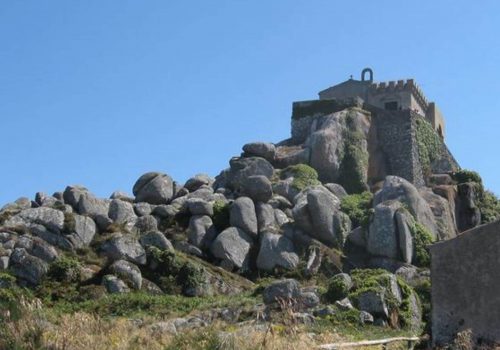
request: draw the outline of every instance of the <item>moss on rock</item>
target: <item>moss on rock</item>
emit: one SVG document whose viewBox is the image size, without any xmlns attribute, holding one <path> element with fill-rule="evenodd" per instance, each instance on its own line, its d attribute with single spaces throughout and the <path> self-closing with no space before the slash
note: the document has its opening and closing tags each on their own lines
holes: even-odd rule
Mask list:
<svg viewBox="0 0 500 350">
<path fill-rule="evenodd" d="M 414 328 L 420 324 L 421 312 L 421 306 L 417 295 L 409 285 L 401 279 L 382 269 L 356 269 L 352 271 L 351 277 L 353 282 L 353 287 L 348 295 L 349 299 L 353 301 L 355 306 L 359 306 L 359 297 L 366 292 L 383 292 L 385 302 L 389 311 L 390 315 L 396 313 L 398 324 L 392 326 L 404 328 Z M 401 293 L 401 302 L 399 302 L 391 292 L 392 285 L 396 279 L 397 286 Z"/>
<path fill-rule="evenodd" d="M 281 171 L 280 176 L 283 180 L 289 177 L 293 177 L 292 187 L 299 191 L 301 191 L 308 187 L 321 184 L 318 179 L 318 175 L 317 171 L 313 168 L 305 164 L 298 164 L 289 166 Z"/>
<path fill-rule="evenodd" d="M 482 180 L 480 176 L 477 172 L 470 170 L 464 169 L 462 169 L 452 174 L 452 178 L 459 184 L 471 182 L 476 182 L 474 183 L 482 184 Z"/>
<path fill-rule="evenodd" d="M 223 232 L 222 231 L 230 226 L 229 219 L 229 204 L 221 200 L 216 200 L 213 205 L 213 221 L 214 225 L 219 232 Z"/>
<path fill-rule="evenodd" d="M 440 157 L 443 145 L 443 141 L 435 131 L 432 126 L 429 122 L 422 118 L 416 118 L 416 138 L 418 150 L 419 158 L 422 169 L 423 175 L 429 175 L 431 172 L 431 167 L 432 163 Z"/>
<path fill-rule="evenodd" d="M 326 300 L 330 302 L 334 302 L 342 299 L 348 296 L 349 291 L 351 287 L 351 281 L 346 279 L 345 274 L 338 274 L 331 278 L 328 284 L 328 288 L 324 296 Z"/>
<path fill-rule="evenodd" d="M 81 273 L 81 266 L 80 262 L 76 259 L 71 257 L 61 256 L 51 263 L 47 274 L 48 278 L 60 282 L 75 282 L 79 281 Z"/>
<path fill-rule="evenodd" d="M 356 111 L 349 111 L 346 116 L 346 128 L 343 134 L 344 140 L 344 150 L 342 160 L 340 165 L 338 181 L 348 193 L 360 193 L 368 189 L 366 182 L 366 176 L 368 164 L 368 153 L 365 145 L 366 141 L 364 136 L 357 126 L 355 121 L 356 115 Z"/>
<path fill-rule="evenodd" d="M 417 266 L 422 267 L 430 267 L 430 255 L 428 250 L 428 246 L 434 242 L 433 238 L 431 233 L 422 225 L 418 223 L 416 223 L 410 228 L 413 239 L 414 249 L 413 263 Z"/>
<path fill-rule="evenodd" d="M 372 204 L 373 196 L 371 192 L 366 191 L 359 194 L 354 194 L 346 196 L 341 200 L 341 210 L 348 215 L 351 220 L 353 228 L 360 226 L 368 227 L 372 213 L 373 213 Z"/>
</svg>

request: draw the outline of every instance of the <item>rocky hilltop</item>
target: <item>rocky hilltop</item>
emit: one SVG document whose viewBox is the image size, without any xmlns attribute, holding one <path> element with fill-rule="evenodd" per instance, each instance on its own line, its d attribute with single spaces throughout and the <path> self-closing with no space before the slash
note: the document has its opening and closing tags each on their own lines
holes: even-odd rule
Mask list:
<svg viewBox="0 0 500 350">
<path fill-rule="evenodd" d="M 291 138 L 277 143 L 256 142 L 244 144 L 241 155 L 229 159 L 229 167 L 214 178 L 201 173 L 180 184 L 164 173 L 152 172 L 142 175 L 132 187 L 132 195 L 116 191 L 108 198 L 98 198 L 82 185 L 72 185 L 52 195 L 37 192 L 33 198 L 20 198 L 0 209 L 0 311 L 0 320 L 15 325 L 14 312 L 23 313 L 18 300 L 42 300 L 43 308 L 58 309 L 58 315 L 76 311 L 92 312 L 101 315 L 128 315 L 134 310 L 156 315 L 162 310 L 160 319 L 139 322 L 135 327 L 152 333 L 170 334 L 180 349 L 176 335 L 222 322 L 245 332 L 251 319 L 254 333 L 263 325 L 280 325 L 283 335 L 295 327 L 327 327 L 308 331 L 321 335 L 329 329 L 379 329 L 382 335 L 397 331 L 418 335 L 429 331 L 429 244 L 454 237 L 463 231 L 498 218 L 498 200 L 484 188 L 478 174 L 460 168 L 442 139 L 425 119 L 410 111 L 387 111 L 354 99 L 296 102 L 293 107 Z M 47 345 L 59 338 L 50 317 L 43 316 L 46 323 L 36 326 Z M 8 331 L 3 331 L 3 347 L 17 342 Z M 162 309 L 168 297 L 176 297 L 175 305 Z M 195 306 L 203 304 L 202 299 L 214 302 L 201 311 Z M 311 344 L 321 343 L 321 339 L 312 337 Z"/>
</svg>

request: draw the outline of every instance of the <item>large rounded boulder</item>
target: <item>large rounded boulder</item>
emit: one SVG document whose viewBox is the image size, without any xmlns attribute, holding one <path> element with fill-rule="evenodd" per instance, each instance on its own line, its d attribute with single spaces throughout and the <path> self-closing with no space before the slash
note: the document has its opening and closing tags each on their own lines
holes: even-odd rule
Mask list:
<svg viewBox="0 0 500 350">
<path fill-rule="evenodd" d="M 173 181 L 171 177 L 166 174 L 155 172 L 150 172 L 141 176 L 137 181 L 133 187 L 133 192 L 136 202 L 146 202 L 152 204 L 166 204 L 173 198 L 174 190 Z"/>
</svg>

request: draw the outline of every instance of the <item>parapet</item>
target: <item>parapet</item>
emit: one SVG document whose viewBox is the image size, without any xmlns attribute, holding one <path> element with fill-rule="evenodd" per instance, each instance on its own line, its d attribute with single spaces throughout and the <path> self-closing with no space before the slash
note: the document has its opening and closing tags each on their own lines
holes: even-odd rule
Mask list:
<svg viewBox="0 0 500 350">
<path fill-rule="evenodd" d="M 415 83 L 414 79 L 406 79 L 408 80 L 403 80 L 384 82 L 374 83 L 371 85 L 369 90 L 370 94 L 375 95 L 397 92 L 406 91 L 412 93 L 415 97 L 418 103 L 426 110 L 429 104 L 429 102 L 423 93 L 420 87 Z"/>
</svg>

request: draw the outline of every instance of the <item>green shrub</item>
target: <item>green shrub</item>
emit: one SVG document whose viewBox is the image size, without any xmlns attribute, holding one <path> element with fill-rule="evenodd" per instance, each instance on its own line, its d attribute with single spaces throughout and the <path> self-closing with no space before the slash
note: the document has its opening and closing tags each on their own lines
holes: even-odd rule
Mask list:
<svg viewBox="0 0 500 350">
<path fill-rule="evenodd" d="M 347 297 L 354 302 L 354 305 L 358 305 L 358 299 L 360 295 L 368 291 L 379 292 L 385 290 L 390 290 L 391 280 L 393 275 L 382 269 L 356 269 L 352 271 L 351 277 L 353 281 L 353 288 Z M 405 283 L 402 279 L 396 277 L 397 283 L 401 291 L 401 296 L 402 300 L 401 304 L 389 293 L 384 293 L 384 299 L 390 312 L 396 309 L 399 316 L 400 327 L 406 328 L 410 326 L 412 317 L 413 317 L 411 305 L 411 297 L 414 293 L 412 288 Z M 417 302 L 419 305 L 418 296 L 417 298 Z"/>
<path fill-rule="evenodd" d="M 414 286 L 414 290 L 417 294 L 421 303 L 423 316 L 423 321 L 426 323 L 425 328 L 426 333 L 431 331 L 431 282 L 429 278 L 420 282 Z"/>
<path fill-rule="evenodd" d="M 67 233 L 69 233 L 74 232 L 76 228 L 76 224 L 75 217 L 73 213 L 70 213 L 64 212 L 64 222 L 63 231 Z"/>
<path fill-rule="evenodd" d="M 55 281 L 62 282 L 78 282 L 80 278 L 81 272 L 81 267 L 80 263 L 77 259 L 69 257 L 61 256 L 54 261 L 50 264 L 47 276 L 51 279 Z"/>
<path fill-rule="evenodd" d="M 429 175 L 432 171 L 431 166 L 433 162 L 441 156 L 441 153 L 443 142 L 441 138 L 434 129 L 430 123 L 422 118 L 416 118 L 416 138 L 418 149 L 420 163 L 423 171 L 424 175 Z"/>
<path fill-rule="evenodd" d="M 213 217 L 213 221 L 215 228 L 219 231 L 217 232 L 221 232 L 230 226 L 229 219 L 229 204 L 221 200 L 216 200 L 213 205 L 213 210 L 214 214 Z"/>
<path fill-rule="evenodd" d="M 482 180 L 480 176 L 477 172 L 470 170 L 464 169 L 462 169 L 452 174 L 452 178 L 459 184 L 473 182 L 480 184 L 482 184 Z"/>
<path fill-rule="evenodd" d="M 298 164 L 289 166 L 281 171 L 280 175 L 281 179 L 285 179 L 289 177 L 293 177 L 292 187 L 299 191 L 303 190 L 310 186 L 319 185 L 318 175 L 317 171 L 313 168 L 305 164 Z"/>
<path fill-rule="evenodd" d="M 187 295 L 191 295 L 190 291 L 203 287 L 205 283 L 206 272 L 203 266 L 198 265 L 184 257 L 169 250 L 161 250 L 152 246 L 149 251 L 154 262 L 157 266 L 152 276 L 147 276 L 157 281 L 161 289 L 167 293 L 177 294 L 181 291 Z"/>
<path fill-rule="evenodd" d="M 485 190 L 481 177 L 477 172 L 471 170 L 463 169 L 452 174 L 453 179 L 457 182 L 457 184 L 471 183 L 475 184 L 475 190 L 477 198 L 476 204 L 480 211 L 481 215 L 481 224 L 486 224 L 500 219 L 500 199 L 495 194 L 488 190 Z"/>
<path fill-rule="evenodd" d="M 324 296 L 327 301 L 332 302 L 343 299 L 348 295 L 350 287 L 346 282 L 344 278 L 340 275 L 336 275 L 330 279 L 328 284 L 328 288 Z"/>
<path fill-rule="evenodd" d="M 413 262 L 416 266 L 425 267 L 430 267 L 430 255 L 427 246 L 433 243 L 433 239 L 431 234 L 422 224 L 416 223 L 410 228 L 413 239 L 414 247 L 414 253 Z"/>
<path fill-rule="evenodd" d="M 0 272 L 0 288 L 10 288 L 14 286 L 15 286 L 16 278 L 8 273 Z"/>
<path fill-rule="evenodd" d="M 500 200 L 493 192 L 486 190 L 482 192 L 481 197 L 478 204 L 481 214 L 481 223 L 484 224 L 492 222 L 500 219 Z"/>
<path fill-rule="evenodd" d="M 351 220 L 353 227 L 363 226 L 364 227 L 368 227 L 372 213 L 373 213 L 372 204 L 373 196 L 371 192 L 366 191 L 362 193 L 358 194 L 349 195 L 342 198 L 340 207 L 342 211 L 348 215 Z"/>
<path fill-rule="evenodd" d="M 365 140 L 365 136 L 358 128 L 355 122 L 355 113 L 349 112 L 346 116 L 346 129 L 343 134 L 344 140 L 344 151 L 339 170 L 338 182 L 343 186 L 348 193 L 360 193 L 368 189 L 366 182 L 366 176 L 368 164 L 368 151 L 364 148 Z"/>
</svg>

